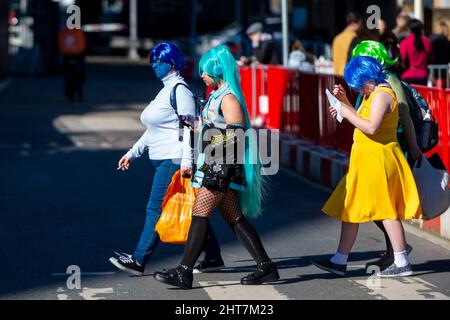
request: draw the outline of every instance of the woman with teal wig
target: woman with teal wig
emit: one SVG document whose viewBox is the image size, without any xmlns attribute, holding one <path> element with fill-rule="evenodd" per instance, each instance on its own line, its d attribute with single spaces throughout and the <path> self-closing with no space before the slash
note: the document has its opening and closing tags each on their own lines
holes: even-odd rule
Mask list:
<svg viewBox="0 0 450 320">
<path fill-rule="evenodd" d="M 200 188 L 192 213 L 192 220 L 183 256 L 178 267 L 154 274 L 155 279 L 167 284 L 186 289 L 192 288 L 192 269 L 201 252 L 202 245 L 207 233 L 208 222 L 214 210 L 218 208 L 222 215 L 237 237 L 257 263 L 257 270 L 241 279 L 241 285 L 251 285 L 278 280 L 279 276 L 276 266 L 268 256 L 256 231 L 244 216 L 257 216 L 260 212 L 264 186 L 258 154 L 256 137 L 251 129 L 251 124 L 240 84 L 237 64 L 228 48 L 223 44 L 207 52 L 201 59 L 199 65 L 199 72 L 206 85 L 216 85 L 218 89 L 212 92 L 201 116 L 202 123 L 196 172 L 192 180 L 193 186 Z"/>
<path fill-rule="evenodd" d="M 389 70 L 396 65 L 398 61 L 390 58 L 387 50 L 383 44 L 377 41 L 367 40 L 359 43 L 353 50 L 352 58 L 362 56 L 366 56 L 374 58 L 382 65 L 386 75 L 386 81 L 390 86 L 394 92 L 398 100 L 399 120 L 399 127 L 397 131 L 397 137 L 399 144 L 407 159 L 408 163 L 412 166 L 416 160 L 422 156 L 421 150 L 417 143 L 416 132 L 409 112 L 408 101 L 400 80 L 398 76 Z M 379 267 L 382 271 L 394 262 L 394 255 L 391 242 L 382 221 L 375 221 L 376 224 L 384 234 L 386 243 L 386 250 L 378 260 L 368 263 L 365 268 L 375 265 Z M 351 105 L 342 86 L 337 86 L 335 89 L 338 98 L 350 105 Z M 362 95 L 360 95 L 356 104 L 357 110 L 360 105 Z M 407 249 L 408 253 L 412 250 L 411 246 L 407 244 Z"/>
</svg>

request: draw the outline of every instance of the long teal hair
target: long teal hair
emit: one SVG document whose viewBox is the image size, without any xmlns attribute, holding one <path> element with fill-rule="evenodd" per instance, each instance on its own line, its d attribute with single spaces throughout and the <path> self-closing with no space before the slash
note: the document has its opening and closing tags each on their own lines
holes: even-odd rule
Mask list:
<svg viewBox="0 0 450 320">
<path fill-rule="evenodd" d="M 205 53 L 200 60 L 199 65 L 199 69 L 200 75 L 204 72 L 211 77 L 217 82 L 222 81 L 228 84 L 233 94 L 239 102 L 245 117 L 245 130 L 250 129 L 251 124 L 241 87 L 237 63 L 226 45 L 220 45 Z M 265 185 L 264 178 L 261 174 L 261 165 L 258 152 L 256 136 L 250 135 L 246 135 L 244 168 L 246 183 L 247 181 L 246 191 L 239 191 L 239 197 L 241 209 L 244 214 L 251 217 L 257 217 L 261 212 L 261 205 L 265 192 Z"/>
</svg>

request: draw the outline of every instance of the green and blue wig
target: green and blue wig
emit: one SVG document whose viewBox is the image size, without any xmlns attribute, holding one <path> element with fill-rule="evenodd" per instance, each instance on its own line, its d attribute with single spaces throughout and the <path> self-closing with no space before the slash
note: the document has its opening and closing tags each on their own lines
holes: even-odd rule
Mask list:
<svg viewBox="0 0 450 320">
<path fill-rule="evenodd" d="M 374 58 L 367 56 L 358 56 L 349 61 L 346 66 L 344 70 L 344 78 L 347 83 L 352 90 L 358 91 L 362 89 L 366 83 L 372 83 L 378 85 L 381 83 L 386 83 L 387 74 L 384 71 L 382 64 Z"/>
<path fill-rule="evenodd" d="M 237 63 L 226 45 L 220 45 L 205 53 L 200 60 L 199 65 L 199 69 L 200 75 L 204 72 L 215 80 L 215 82 L 222 81 L 228 85 L 232 92 L 239 102 L 245 117 L 245 130 L 251 129 L 251 123 L 241 88 Z M 255 217 L 261 213 L 261 205 L 265 188 L 264 178 L 261 174 L 261 165 L 258 153 L 257 142 L 256 136 L 246 134 L 244 169 L 247 184 L 246 191 L 239 191 L 240 206 L 243 213 L 248 216 Z"/>
<path fill-rule="evenodd" d="M 393 60 L 391 59 L 387 50 L 385 46 L 381 43 L 377 41 L 371 40 L 366 40 L 361 42 L 356 46 L 352 52 L 352 58 L 360 56 L 368 56 L 374 58 L 379 62 L 380 62 L 385 70 L 389 70 L 389 68 L 397 63 L 398 59 Z M 357 110 L 359 108 L 363 97 L 361 93 L 357 99 L 356 105 L 355 106 Z M 389 76 L 393 74 L 387 71 Z"/>
<path fill-rule="evenodd" d="M 361 42 L 356 46 L 352 52 L 352 58 L 360 56 L 368 56 L 374 58 L 383 65 L 384 69 L 387 69 L 397 63 L 397 59 L 393 60 L 391 59 L 387 50 L 383 44 L 377 41 L 370 40 L 366 40 Z"/>
</svg>

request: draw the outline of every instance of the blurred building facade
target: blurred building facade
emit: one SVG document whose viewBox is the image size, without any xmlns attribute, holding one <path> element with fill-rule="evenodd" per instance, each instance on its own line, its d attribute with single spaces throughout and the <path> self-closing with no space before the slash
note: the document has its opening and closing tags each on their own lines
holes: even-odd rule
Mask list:
<svg viewBox="0 0 450 320">
<path fill-rule="evenodd" d="M 118 24 L 124 26 L 114 31 L 101 30 L 87 31 L 89 54 L 124 54 L 128 45 L 130 0 L 0 0 L 0 77 L 5 77 L 8 67 L 8 37 L 9 39 L 9 68 L 14 72 L 52 73 L 57 72 L 60 60 L 57 48 L 57 32 L 65 18 L 65 6 L 76 3 L 81 9 L 81 21 L 83 26 L 89 25 L 98 26 L 109 24 Z M 192 53 L 192 44 L 197 42 L 197 47 L 207 48 L 199 42 L 205 43 L 205 37 L 211 44 L 220 41 L 237 45 L 240 55 L 251 48 L 244 31 L 251 22 L 260 21 L 265 23 L 266 31 L 272 34 L 279 48 L 281 48 L 281 0 L 231 0 L 227 1 L 207 0 L 137 0 L 137 31 L 139 40 L 148 39 L 150 44 L 162 40 L 174 40 L 181 44 L 183 52 Z M 352 9 L 366 16 L 367 7 L 374 4 L 381 8 L 381 16 L 392 29 L 395 25 L 395 19 L 399 9 L 413 10 L 414 0 L 289 0 L 289 10 L 290 40 L 300 39 L 308 51 L 317 55 L 327 55 L 326 48 L 331 42 L 334 36 L 344 29 L 346 13 Z M 450 0 L 421 0 L 424 5 L 426 33 L 430 34 L 434 25 L 439 20 L 450 18 Z M 116 50 L 112 45 L 114 37 L 119 37 L 123 40 L 121 49 Z M 12 12 L 15 19 L 10 19 L 8 36 L 8 13 Z M 148 53 L 148 46 L 144 46 L 141 55 Z"/>
<path fill-rule="evenodd" d="M 57 73 L 59 68 L 59 57 L 57 36 L 60 25 L 60 12 L 58 3 L 52 0 L 34 0 L 30 2 L 29 14 L 33 17 L 34 23 L 34 39 L 35 47 L 39 48 L 39 53 L 41 58 L 43 71 L 50 73 Z"/>
<path fill-rule="evenodd" d="M 9 58 L 8 50 L 9 46 L 8 33 L 9 4 L 9 0 L 0 0 L 0 83 L 5 80 L 8 74 Z"/>
<path fill-rule="evenodd" d="M 23 74 L 38 73 L 53 74 L 58 72 L 59 66 L 59 55 L 57 47 L 57 33 L 59 28 L 60 18 L 59 3 L 52 0 L 9 0 L 9 32 L 7 36 L 9 39 L 9 67 L 11 72 Z"/>
</svg>

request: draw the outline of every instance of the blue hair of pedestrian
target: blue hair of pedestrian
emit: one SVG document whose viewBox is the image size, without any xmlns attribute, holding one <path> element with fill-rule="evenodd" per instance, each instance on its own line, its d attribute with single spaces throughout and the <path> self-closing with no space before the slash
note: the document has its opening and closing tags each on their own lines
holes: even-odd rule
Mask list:
<svg viewBox="0 0 450 320">
<path fill-rule="evenodd" d="M 362 89 L 366 83 L 372 83 L 376 85 L 386 82 L 387 75 L 383 69 L 383 65 L 372 57 L 366 56 L 358 56 L 349 61 L 346 66 L 344 70 L 344 78 L 347 83 L 352 90 L 358 91 Z"/>
<path fill-rule="evenodd" d="M 229 49 L 226 45 L 219 45 L 205 53 L 200 60 L 199 65 L 199 71 L 200 75 L 204 72 L 215 80 L 216 83 L 222 81 L 227 84 L 236 98 L 239 102 L 245 118 L 246 141 L 245 146 L 245 152 L 244 171 L 247 184 L 246 190 L 239 192 L 240 207 L 243 213 L 248 216 L 255 217 L 260 214 L 262 208 L 261 203 L 266 193 L 266 177 L 261 175 L 261 164 L 258 153 L 256 136 L 254 136 L 250 130 L 251 124 L 245 100 L 241 89 L 238 66 L 235 59 Z"/>
<path fill-rule="evenodd" d="M 173 67 L 178 71 L 184 70 L 185 64 L 183 55 L 180 49 L 173 43 L 164 42 L 157 45 L 151 50 L 150 55 L 150 63 L 152 64 L 158 60 L 167 63 Z"/>
</svg>

